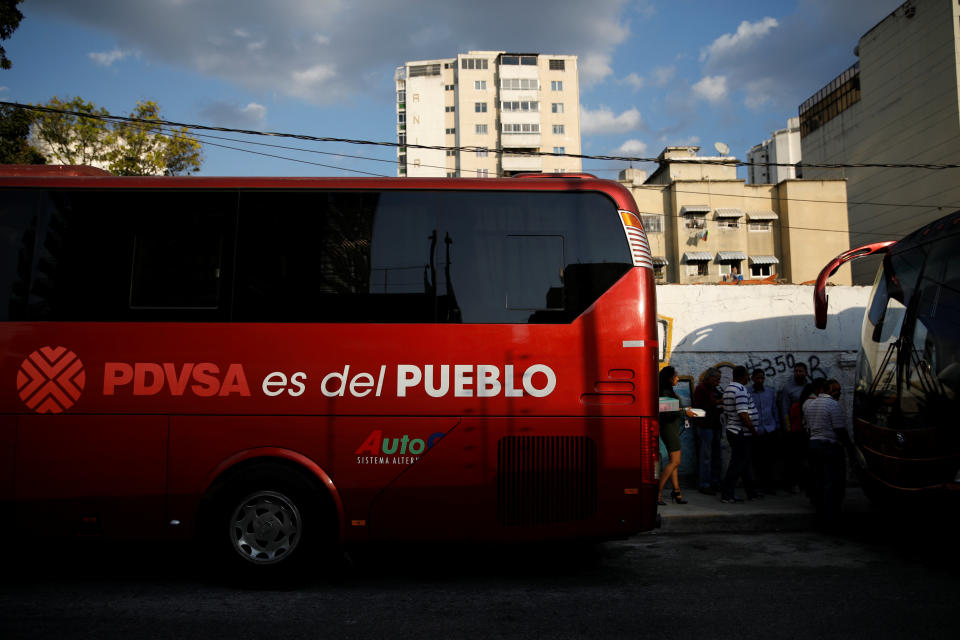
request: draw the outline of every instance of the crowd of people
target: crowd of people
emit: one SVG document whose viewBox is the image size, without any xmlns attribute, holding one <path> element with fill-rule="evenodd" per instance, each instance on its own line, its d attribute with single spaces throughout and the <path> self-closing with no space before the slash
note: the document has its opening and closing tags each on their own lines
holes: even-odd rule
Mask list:
<svg viewBox="0 0 960 640">
<path fill-rule="evenodd" d="M 805 363 L 796 363 L 792 376 L 778 391 L 767 385 L 764 371 L 758 368 L 750 372 L 743 366 L 734 367 L 732 382 L 722 388 L 720 369 L 708 368 L 694 391 L 691 403 L 697 414 L 686 409 L 661 416 L 661 434 L 669 452 L 669 460 L 661 471 L 659 503 L 664 504 L 662 493 L 668 479 L 675 486 L 671 497 L 680 504 L 684 503 L 677 476 L 681 460 L 680 438 L 686 418 L 696 428 L 698 489 L 702 494 L 719 495 L 723 503 L 740 503 L 744 500 L 736 495 L 736 488 L 741 482 L 747 500 L 755 500 L 784 491 L 793 495 L 803 489 L 810 497 L 818 515 L 827 523 L 836 519 L 843 499 L 846 475 L 846 452 L 850 442 L 839 400 L 842 386 L 834 379 L 811 378 Z M 673 389 L 678 377 L 673 367 L 664 367 L 660 377 L 660 394 L 675 397 Z M 725 472 L 722 467 L 721 437 L 726 438 L 730 448 L 730 456 Z"/>
</svg>

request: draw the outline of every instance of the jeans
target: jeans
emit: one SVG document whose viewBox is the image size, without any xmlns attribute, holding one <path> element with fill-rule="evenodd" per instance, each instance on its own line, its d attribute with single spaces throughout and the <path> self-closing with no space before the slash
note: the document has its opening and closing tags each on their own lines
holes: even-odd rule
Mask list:
<svg viewBox="0 0 960 640">
<path fill-rule="evenodd" d="M 698 427 L 699 443 L 698 455 L 699 459 L 699 488 L 707 488 L 720 485 L 722 460 L 721 455 L 721 430 L 715 429 Z"/>
<path fill-rule="evenodd" d="M 733 498 L 735 494 L 735 488 L 738 480 L 742 477 L 744 488 L 749 499 L 757 496 L 752 469 L 752 456 L 754 436 L 747 436 L 727 430 L 726 435 L 731 448 L 731 457 L 723 483 L 722 492 L 722 498 Z"/>
</svg>

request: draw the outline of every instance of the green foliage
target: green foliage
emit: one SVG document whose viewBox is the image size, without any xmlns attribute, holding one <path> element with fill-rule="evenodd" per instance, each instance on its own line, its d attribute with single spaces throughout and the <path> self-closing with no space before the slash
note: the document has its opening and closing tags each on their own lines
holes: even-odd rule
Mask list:
<svg viewBox="0 0 960 640">
<path fill-rule="evenodd" d="M 19 26 L 23 16 L 17 7 L 23 0 L 0 0 L 0 40 L 7 40 Z M 11 61 L 7 58 L 5 49 L 0 45 L 0 68 L 5 69 L 10 69 L 12 65 Z"/>
<path fill-rule="evenodd" d="M 44 107 L 94 116 L 90 117 L 68 113 L 39 112 L 34 118 L 34 135 L 55 162 L 66 164 L 87 164 L 104 167 L 114 174 L 126 176 L 157 175 L 182 175 L 197 172 L 202 164 L 201 144 L 184 128 L 164 129 L 158 105 L 152 101 L 139 102 L 129 117 L 138 122 L 109 122 L 103 118 L 108 112 L 78 97 L 65 102 L 55 97 Z"/>
<path fill-rule="evenodd" d="M 45 164 L 46 160 L 38 150 L 29 144 L 31 117 L 24 109 L 3 105 L 0 108 L 0 164 Z"/>
</svg>

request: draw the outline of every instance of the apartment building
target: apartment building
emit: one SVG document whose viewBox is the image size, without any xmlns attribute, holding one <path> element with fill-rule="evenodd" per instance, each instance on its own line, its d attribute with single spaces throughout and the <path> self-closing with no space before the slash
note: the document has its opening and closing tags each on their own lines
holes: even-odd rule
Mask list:
<svg viewBox="0 0 960 640">
<path fill-rule="evenodd" d="M 508 176 L 523 172 L 580 172 L 582 162 L 577 158 L 539 154 L 577 154 L 581 153 L 577 56 L 485 51 L 470 51 L 455 58 L 407 62 L 396 70 L 398 156 L 398 175 L 413 177 L 489 177 Z"/>
<path fill-rule="evenodd" d="M 776 184 L 785 180 L 798 178 L 796 164 L 801 161 L 800 127 L 799 117 L 788 119 L 787 127 L 773 132 L 769 138 L 751 148 L 747 153 L 747 182 L 753 184 Z"/>
<path fill-rule="evenodd" d="M 955 164 L 960 156 L 960 4 L 955 0 L 908 0 L 860 38 L 855 50 L 859 60 L 824 86 L 799 107 L 803 165 L 833 163 L 844 165 L 930 165 Z M 836 168 L 803 167 L 803 178 L 846 178 L 849 201 L 850 246 L 900 238 L 915 229 L 960 207 L 960 185 L 955 170 L 874 166 L 870 167 L 847 166 Z M 853 262 L 853 280 L 856 285 L 871 283 L 879 260 L 867 259 Z"/>
<path fill-rule="evenodd" d="M 748 280 L 764 280 L 799 284 L 814 280 L 825 263 L 848 248 L 845 183 L 841 180 L 810 180 L 788 179 L 776 184 L 747 184 L 736 176 L 737 158 L 697 156 L 698 146 L 666 147 L 658 158 L 658 168 L 647 178 L 642 170 L 628 169 L 620 173 L 620 180 L 634 195 L 650 245 L 658 283 L 702 284 Z M 838 284 L 850 284 L 849 266 L 844 266 L 831 280 Z"/>
</svg>

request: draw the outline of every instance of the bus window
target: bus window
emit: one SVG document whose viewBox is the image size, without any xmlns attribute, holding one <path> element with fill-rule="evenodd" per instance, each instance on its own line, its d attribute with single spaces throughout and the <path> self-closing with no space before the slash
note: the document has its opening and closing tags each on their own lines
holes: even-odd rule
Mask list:
<svg viewBox="0 0 960 640">
<path fill-rule="evenodd" d="M 13 191 L 4 191 L 0 200 L 0 320 L 9 320 L 22 319 L 26 312 L 26 302 L 32 268 L 36 227 L 37 192 Z"/>
</svg>

